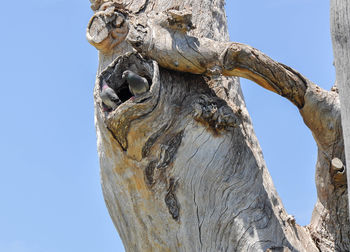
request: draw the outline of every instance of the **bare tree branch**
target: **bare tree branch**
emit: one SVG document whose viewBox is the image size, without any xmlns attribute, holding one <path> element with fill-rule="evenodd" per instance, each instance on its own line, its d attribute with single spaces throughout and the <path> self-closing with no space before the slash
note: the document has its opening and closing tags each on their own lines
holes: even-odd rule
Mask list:
<svg viewBox="0 0 350 252">
<path fill-rule="evenodd" d="M 98 0 L 92 4 L 97 11 L 90 21 L 87 32 L 88 41 L 102 52 L 100 72 L 95 90 L 96 111 L 98 132 L 103 140 L 101 155 L 105 172 L 103 176 L 105 195 L 114 219 L 123 230 L 125 239 L 131 244 L 133 234 L 125 223 L 133 222 L 142 227 L 141 231 L 153 226 L 152 219 L 146 225 L 145 210 L 134 208 L 138 204 L 124 197 L 129 206 L 118 207 L 129 214 L 127 222 L 121 222 L 115 206 L 119 204 L 113 190 L 121 190 L 115 187 L 115 180 L 139 197 L 137 201 L 150 204 L 143 195 L 159 200 L 164 195 L 167 210 L 175 221 L 181 220 L 180 201 L 196 227 L 191 234 L 198 234 L 199 240 L 195 242 L 197 250 L 206 244 L 200 238 L 205 235 L 198 210 L 204 203 L 194 196 L 204 191 L 193 190 L 199 183 L 183 183 L 178 187 L 175 179 L 169 177 L 173 169 L 181 171 L 177 176 L 184 180 L 189 173 L 171 164 L 177 151 L 177 160 L 187 159 L 191 160 L 193 156 L 188 158 L 187 153 L 192 152 L 204 158 L 210 150 L 217 164 L 228 158 L 228 162 L 217 166 L 212 165 L 210 169 L 227 170 L 233 168 L 232 159 L 238 153 L 228 153 L 215 159 L 219 147 L 223 150 L 235 149 L 227 139 L 234 128 L 238 128 L 241 135 L 232 138 L 244 142 L 238 149 L 254 146 L 254 160 L 260 150 L 255 142 L 248 140 L 253 133 L 252 129 L 248 135 L 245 130 L 251 126 L 247 114 L 243 115 L 241 110 L 227 105 L 232 97 L 224 99 L 227 103 L 211 96 L 210 84 L 225 76 L 240 76 L 251 80 L 263 87 L 288 99 L 298 108 L 305 123 L 312 132 L 318 147 L 318 155 L 316 167 L 316 183 L 318 198 L 310 225 L 306 228 L 298 226 L 283 209 L 266 172 L 262 169 L 257 172 L 255 164 L 239 164 L 245 173 L 249 170 L 249 182 L 253 173 L 259 174 L 248 189 L 256 187 L 259 192 L 267 190 L 262 198 L 264 214 L 272 223 L 262 228 L 283 229 L 285 238 L 278 237 L 278 242 L 263 241 L 269 243 L 260 246 L 271 249 L 287 247 L 297 251 L 347 251 L 349 247 L 350 226 L 342 224 L 348 222 L 348 203 L 346 175 L 343 165 L 345 161 L 344 144 L 341 126 L 339 97 L 337 92 L 324 90 L 313 83 L 292 68 L 273 60 L 258 50 L 247 45 L 234 42 L 222 42 L 198 36 L 192 36 L 196 31 L 192 21 L 192 13 L 187 9 L 172 8 L 165 11 L 141 11 L 147 5 L 145 1 L 138 3 L 132 1 L 129 9 L 117 1 L 109 2 Z M 154 84 L 149 92 L 134 102 L 128 100 L 111 113 L 103 115 L 102 104 L 99 96 L 101 79 L 107 81 L 118 91 L 125 85 L 120 81 L 121 71 L 139 65 L 137 70 L 147 73 Z M 188 143 L 183 150 L 180 143 L 188 141 L 191 134 L 198 134 L 199 139 L 203 132 L 192 128 L 190 134 L 185 134 L 185 125 L 192 125 L 191 118 L 211 129 L 206 140 L 202 139 L 207 146 L 203 152 L 198 152 L 199 148 Z M 234 237 L 244 237 L 247 241 L 240 245 L 241 239 L 229 244 L 246 248 L 250 246 L 250 242 L 257 244 L 260 238 L 269 235 L 267 231 L 256 227 L 257 236 L 248 242 L 247 231 L 238 231 Z M 134 181 L 124 181 L 122 176 L 109 176 L 105 174 L 124 173 L 123 166 L 137 167 Z M 184 199 L 193 193 L 194 207 L 185 203 Z M 185 188 L 189 191 L 178 201 L 176 194 Z M 187 77 L 193 82 L 187 82 L 181 71 L 198 75 Z M 237 230 L 236 221 L 229 220 L 230 230 Z M 244 200 L 242 205 L 255 206 L 251 198 Z M 142 54 L 143 58 L 137 54 L 124 54 L 132 49 Z M 233 216 L 239 203 L 233 202 L 234 208 L 229 216 Z M 158 201 L 157 209 L 164 209 L 164 202 Z M 152 248 L 153 238 L 143 240 Z M 177 122 L 187 122 L 172 127 L 175 117 Z M 206 174 L 208 165 L 197 169 L 203 168 L 202 175 Z M 172 149 L 168 142 L 172 142 L 179 150 Z M 165 235 L 161 240 L 168 246 Z M 149 58 L 156 62 L 146 63 Z M 152 215 L 157 221 L 162 218 Z M 290 229 L 284 229 L 287 222 Z M 235 186 L 232 190 L 242 190 Z M 115 141 L 121 146 L 116 148 Z M 158 188 L 153 191 L 146 188 Z M 105 158 L 106 152 L 111 157 Z M 118 150 L 111 153 L 109 149 Z M 153 200 L 150 208 L 155 206 Z M 208 227 L 207 232 L 214 231 Z M 234 195 L 242 195 L 240 191 Z"/>
</svg>

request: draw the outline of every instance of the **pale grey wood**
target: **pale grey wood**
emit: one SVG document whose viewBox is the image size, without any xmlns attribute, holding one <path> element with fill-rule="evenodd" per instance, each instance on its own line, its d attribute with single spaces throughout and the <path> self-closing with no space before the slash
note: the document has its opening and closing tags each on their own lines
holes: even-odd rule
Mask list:
<svg viewBox="0 0 350 252">
<path fill-rule="evenodd" d="M 274 61 L 256 49 L 237 43 L 223 41 L 228 39 L 223 0 L 186 1 L 166 0 L 143 1 L 99 0 L 91 2 L 96 13 L 89 23 L 87 34 L 89 42 L 100 50 L 98 75 L 94 92 L 95 104 L 95 118 L 101 170 L 102 187 L 107 207 L 127 251 L 344 251 L 349 251 L 349 225 L 342 225 L 348 221 L 346 185 L 340 170 L 332 168 L 332 159 L 337 158 L 344 162 L 344 145 L 341 128 L 339 96 L 336 92 L 323 90 L 289 67 Z M 286 212 L 276 191 L 263 159 L 261 149 L 255 136 L 239 85 L 238 79 L 220 75 L 239 76 L 251 79 L 263 87 L 287 98 L 300 109 L 300 113 L 316 140 L 319 152 L 316 168 L 316 183 L 318 198 L 310 225 L 302 227 Z M 102 80 L 107 81 L 116 91 L 122 89 L 121 73 L 129 68 L 148 78 L 152 85 L 150 91 L 134 99 L 127 100 L 111 113 L 104 112 L 100 95 Z M 147 59 L 139 55 L 136 50 L 143 54 Z"/>
<path fill-rule="evenodd" d="M 347 180 L 350 181 L 350 170 L 349 166 L 350 162 L 350 95 L 350 5 L 349 1 L 331 0 L 331 29 L 333 48 L 334 60 L 336 72 L 336 80 L 339 91 L 339 93 L 341 104 L 342 125 L 345 143 L 345 150 L 347 167 Z"/>
<path fill-rule="evenodd" d="M 177 29 L 178 25 L 173 28 L 177 21 L 181 24 L 182 20 L 177 19 L 171 22 L 173 13 L 154 14 L 153 19 L 140 17 L 132 23 L 130 32 L 127 39 L 142 53 L 156 60 L 161 66 L 176 70 L 200 74 L 215 75 L 219 74 L 230 75 L 236 75 L 248 78 L 267 89 L 287 98 L 300 109 L 301 114 L 306 124 L 311 130 L 319 148 L 319 154 L 316 169 L 316 185 L 318 193 L 318 199 L 309 229 L 314 240 L 323 251 L 332 251 L 336 249 L 345 250 L 349 249 L 349 245 L 343 237 L 347 237 L 349 233 L 349 226 L 341 224 L 348 222 L 348 215 L 346 211 L 339 211 L 338 209 L 346 209 L 348 204 L 345 178 L 345 174 L 332 170 L 330 166 L 332 158 L 339 158 L 344 160 L 344 143 L 341 129 L 339 97 L 337 92 L 324 90 L 314 84 L 295 70 L 273 60 L 259 51 L 246 45 L 232 42 L 225 43 L 204 38 L 196 38 L 189 35 L 182 29 Z M 141 31 L 136 29 L 141 23 L 145 29 Z M 176 30 L 172 33 L 164 32 L 169 28 Z M 177 17 L 182 14 L 180 12 L 176 12 Z M 189 15 L 183 12 L 182 16 Z M 162 38 L 161 34 L 165 34 Z"/>
</svg>

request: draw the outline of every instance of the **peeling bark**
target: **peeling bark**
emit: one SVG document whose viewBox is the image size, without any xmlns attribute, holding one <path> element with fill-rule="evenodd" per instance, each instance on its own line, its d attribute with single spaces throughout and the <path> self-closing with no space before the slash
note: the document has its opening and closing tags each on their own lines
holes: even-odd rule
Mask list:
<svg viewBox="0 0 350 252">
<path fill-rule="evenodd" d="M 275 61 L 252 47 L 234 42 L 228 42 L 223 1 L 175 1 L 104 1 L 92 1 L 95 14 L 88 25 L 87 36 L 90 43 L 100 50 L 100 64 L 94 93 L 96 122 L 103 192 L 108 209 L 127 251 L 350 251 L 349 232 L 348 202 L 347 185 L 344 171 L 345 157 L 338 92 L 323 90 L 293 69 Z M 247 112 L 237 79 L 228 76 L 238 76 L 250 79 L 265 88 L 287 98 L 298 108 L 305 123 L 312 132 L 318 147 L 318 158 L 316 166 L 316 183 L 318 198 L 310 225 L 301 228 L 286 212 L 276 192 L 266 167 Z M 150 90 L 137 98 L 132 98 L 120 76 L 127 68 L 144 77 L 152 84 Z M 100 96 L 102 80 L 112 87 L 123 102 L 113 112 L 104 112 Z"/>
</svg>

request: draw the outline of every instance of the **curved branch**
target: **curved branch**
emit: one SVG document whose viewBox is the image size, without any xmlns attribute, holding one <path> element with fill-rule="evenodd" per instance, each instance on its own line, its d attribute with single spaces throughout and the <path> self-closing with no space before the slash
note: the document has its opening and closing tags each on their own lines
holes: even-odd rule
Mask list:
<svg viewBox="0 0 350 252">
<path fill-rule="evenodd" d="M 87 34 L 88 41 L 104 54 L 113 54 L 113 48 L 126 38 L 129 43 L 142 54 L 151 58 L 158 62 L 160 66 L 173 70 L 197 74 L 235 76 L 243 77 L 251 80 L 265 88 L 287 98 L 300 109 L 304 106 L 304 97 L 309 81 L 295 70 L 271 59 L 260 51 L 250 46 L 234 42 L 222 42 L 204 38 L 197 38 L 186 34 L 194 27 L 191 21 L 191 12 L 170 10 L 165 13 L 146 15 L 138 15 L 137 19 L 129 15 L 129 30 L 127 29 L 123 14 L 118 12 L 115 6 L 109 6 L 105 10 L 97 12 L 91 20 L 88 27 Z M 109 19 L 113 25 L 109 25 Z M 100 21 L 105 20 L 106 24 Z"/>
<path fill-rule="evenodd" d="M 342 227 L 340 223 L 348 221 L 348 212 L 336 209 L 347 209 L 348 201 L 347 202 L 345 175 L 331 169 L 331 159 L 338 158 L 345 162 L 343 137 L 341 132 L 339 97 L 336 92 L 328 91 L 322 89 L 291 68 L 273 60 L 258 50 L 247 45 L 233 42 L 221 42 L 203 38 L 197 38 L 189 35 L 182 29 L 174 29 L 174 21 L 171 13 L 155 15 L 146 19 L 140 18 L 131 22 L 130 29 L 127 39 L 132 46 L 141 53 L 155 60 L 163 67 L 179 71 L 197 74 L 236 76 L 247 78 L 267 89 L 287 98 L 298 107 L 305 123 L 311 130 L 318 146 L 318 159 L 316 167 L 316 183 L 318 195 L 318 199 L 309 228 L 314 240 L 323 251 L 333 251 L 337 247 L 347 250 L 339 241 L 349 233 L 349 227 Z M 184 23 L 178 25 L 183 28 Z M 338 228 L 338 233 L 333 232 Z"/>
<path fill-rule="evenodd" d="M 183 27 L 188 27 L 192 24 L 185 19 L 173 18 L 175 10 L 166 14 L 157 14 L 150 18 L 145 16 L 131 22 L 130 29 L 127 39 L 133 46 L 136 49 L 143 54 L 156 60 L 161 66 L 169 69 L 197 74 L 235 76 L 243 77 L 252 80 L 261 86 L 282 96 L 287 98 L 300 109 L 304 104 L 304 97 L 307 87 L 308 80 L 295 70 L 271 59 L 260 51 L 250 46 L 234 42 L 222 42 L 204 38 L 198 38 L 188 35 Z M 177 11 L 176 16 L 188 16 L 188 12 L 183 12 Z M 174 29 L 176 21 L 181 29 Z"/>
<path fill-rule="evenodd" d="M 129 13 L 124 13 L 126 18 L 118 22 L 112 15 L 119 16 L 116 6 L 112 6 L 98 12 L 98 18 L 93 19 L 88 29 L 88 35 L 95 35 L 93 40 L 88 36 L 90 42 L 105 55 L 112 55 L 116 52 L 118 43 L 125 40 L 143 55 L 156 61 L 161 67 L 177 71 L 208 75 L 214 77 L 221 75 L 230 76 L 240 76 L 251 80 L 263 87 L 288 99 L 299 108 L 300 113 L 305 123 L 311 130 L 318 146 L 318 158 L 316 168 L 316 184 L 318 195 L 318 200 L 308 229 L 313 240 L 322 251 L 333 251 L 337 248 L 341 248 L 340 251 L 348 251 L 348 243 L 341 240 L 350 233 L 348 225 L 342 226 L 348 219 L 348 213 L 338 209 L 347 209 L 348 200 L 347 200 L 345 176 L 343 171 L 332 164 L 332 160 L 338 159 L 345 164 L 343 135 L 341 130 L 339 97 L 337 93 L 324 90 L 315 85 L 293 69 L 273 60 L 258 50 L 243 44 L 232 42 L 222 42 L 191 36 L 187 33 L 194 28 L 191 22 L 191 13 L 187 11 L 168 10 L 164 13 L 153 13 L 133 15 Z M 217 110 L 211 103 L 207 106 L 203 106 L 198 102 L 199 106 L 187 106 L 186 108 L 194 111 L 197 120 L 207 122 L 216 129 L 219 121 Z M 159 134 L 155 132 L 145 144 L 145 150 L 134 151 L 132 155 L 141 159 Z M 153 184 L 153 175 L 155 164 L 153 159 L 146 168 L 147 184 Z M 224 125 L 233 127 L 236 125 L 234 121 L 227 120 Z M 170 207 L 173 218 L 177 215 L 176 208 Z M 170 196 L 165 201 L 172 206 L 174 200 Z M 116 30 L 124 25 L 130 29 Z M 169 186 L 169 191 L 174 187 Z"/>
</svg>

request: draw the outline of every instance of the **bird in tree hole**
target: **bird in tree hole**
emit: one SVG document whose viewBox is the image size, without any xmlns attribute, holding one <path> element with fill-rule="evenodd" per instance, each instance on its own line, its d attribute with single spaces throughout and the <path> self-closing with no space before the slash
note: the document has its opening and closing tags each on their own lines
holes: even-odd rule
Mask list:
<svg viewBox="0 0 350 252">
<path fill-rule="evenodd" d="M 101 98 L 104 105 L 104 111 L 109 111 L 113 110 L 117 108 L 121 102 L 119 98 L 116 94 L 114 90 L 110 87 L 108 85 L 106 81 L 104 80 L 102 80 L 102 89 L 100 95 Z"/>
<path fill-rule="evenodd" d="M 146 78 L 142 77 L 135 73 L 129 70 L 127 70 L 123 72 L 122 76 L 122 80 L 126 80 L 129 85 L 129 89 L 132 94 L 135 97 L 137 97 L 143 94 L 149 90 L 149 86 L 148 82 Z M 132 99 L 134 99 L 133 96 Z"/>
</svg>

